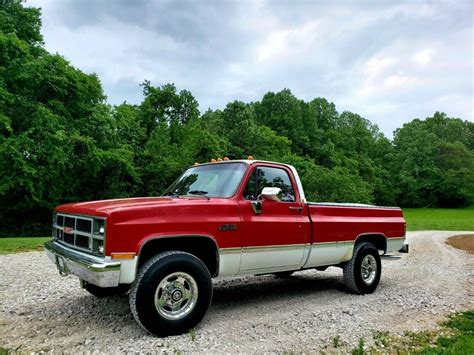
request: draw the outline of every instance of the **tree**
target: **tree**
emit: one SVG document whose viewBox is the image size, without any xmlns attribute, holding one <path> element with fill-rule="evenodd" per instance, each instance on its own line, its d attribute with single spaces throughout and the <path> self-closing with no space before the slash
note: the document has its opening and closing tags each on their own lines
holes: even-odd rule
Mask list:
<svg viewBox="0 0 474 355">
<path fill-rule="evenodd" d="M 2 2 L 0 9 L 0 160 L 0 205 L 9 207 L 0 210 L 0 229 L 13 229 L 15 225 L 22 229 L 45 234 L 52 207 L 58 204 L 75 200 L 103 198 L 131 194 L 139 180 L 133 161 L 134 157 L 133 151 L 119 139 L 117 126 L 110 108 L 106 103 L 102 88 L 96 75 L 84 73 L 71 66 L 62 56 L 49 54 L 42 46 L 42 40 L 39 30 L 41 24 L 38 9 L 24 8 L 18 1 Z"/>
<path fill-rule="evenodd" d="M 393 168 L 398 180 L 399 191 L 398 200 L 400 204 L 408 206 L 442 206 L 453 207 L 467 205 L 474 202 L 473 163 L 473 151 L 470 147 L 474 123 L 448 118 L 445 114 L 435 113 L 435 115 L 425 120 L 416 119 L 406 124 L 395 132 L 394 140 L 396 156 Z"/>
</svg>

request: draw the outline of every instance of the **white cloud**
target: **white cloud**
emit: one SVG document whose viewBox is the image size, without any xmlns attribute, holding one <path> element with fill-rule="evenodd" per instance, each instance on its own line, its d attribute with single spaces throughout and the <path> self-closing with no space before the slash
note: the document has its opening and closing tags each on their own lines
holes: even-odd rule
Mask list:
<svg viewBox="0 0 474 355">
<path fill-rule="evenodd" d="M 309 51 L 307 50 L 314 50 L 317 45 L 316 41 L 321 34 L 321 21 L 311 21 L 300 26 L 288 29 L 280 30 L 270 33 L 265 39 L 262 45 L 257 48 L 257 59 L 259 62 L 270 61 L 277 61 L 287 57 L 303 55 Z"/>
<path fill-rule="evenodd" d="M 365 72 L 370 76 L 375 76 L 389 68 L 394 66 L 399 60 L 398 58 L 388 57 L 383 57 L 375 56 L 365 63 Z"/>
<path fill-rule="evenodd" d="M 414 58 L 415 61 L 419 64 L 424 66 L 431 62 L 434 52 L 434 50 L 430 48 L 428 48 L 423 50 L 422 50 L 415 53 Z"/>
</svg>

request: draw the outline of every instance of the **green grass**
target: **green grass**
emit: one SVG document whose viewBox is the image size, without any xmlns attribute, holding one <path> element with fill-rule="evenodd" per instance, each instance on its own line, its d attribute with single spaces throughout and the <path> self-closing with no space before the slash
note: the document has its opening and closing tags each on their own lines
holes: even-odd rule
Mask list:
<svg viewBox="0 0 474 355">
<path fill-rule="evenodd" d="M 446 321 L 441 324 L 441 328 L 430 331 L 423 330 L 418 332 L 406 331 L 401 335 L 393 334 L 389 332 L 373 331 L 373 345 L 366 350 L 364 348 L 364 339 L 360 338 L 358 346 L 350 350 L 351 353 L 359 355 L 366 354 L 422 354 L 426 355 L 445 354 L 455 355 L 460 354 L 474 354 L 474 310 L 469 310 L 452 316 Z"/>
<path fill-rule="evenodd" d="M 46 237 L 15 237 L 13 238 L 0 238 L 0 254 L 4 254 L 22 252 L 29 251 L 42 250 L 45 242 L 52 238 Z"/>
<path fill-rule="evenodd" d="M 426 346 L 421 352 L 421 354 L 474 354 L 474 310 L 470 310 L 456 315 L 452 317 L 442 325 L 454 331 L 451 336 L 442 336 L 437 339 L 435 346 Z"/>
<path fill-rule="evenodd" d="M 404 216 L 407 222 L 407 230 L 411 231 L 424 230 L 439 230 L 462 231 L 474 231 L 474 206 L 466 208 L 453 209 L 437 208 L 409 208 L 403 209 Z"/>
</svg>

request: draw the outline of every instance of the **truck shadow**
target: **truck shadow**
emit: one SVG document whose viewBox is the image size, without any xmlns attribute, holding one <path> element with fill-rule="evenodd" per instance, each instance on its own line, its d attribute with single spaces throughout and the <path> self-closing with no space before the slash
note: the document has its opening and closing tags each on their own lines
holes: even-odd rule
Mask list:
<svg viewBox="0 0 474 355">
<path fill-rule="evenodd" d="M 255 303 L 268 302 L 285 302 L 289 299 L 306 299 L 309 295 L 316 297 L 337 292 L 344 292 L 344 287 L 341 275 L 327 274 L 314 272 L 314 273 L 297 274 L 287 278 L 278 278 L 272 275 L 267 275 L 248 277 L 240 279 L 235 279 L 214 282 L 214 293 L 210 311 L 217 309 L 233 308 L 241 306 L 247 306 Z"/>
</svg>

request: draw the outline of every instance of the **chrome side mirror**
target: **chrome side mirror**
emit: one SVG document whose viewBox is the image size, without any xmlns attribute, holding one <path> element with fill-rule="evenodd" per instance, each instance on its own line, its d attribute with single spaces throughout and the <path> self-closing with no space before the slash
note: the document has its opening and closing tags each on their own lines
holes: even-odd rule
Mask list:
<svg viewBox="0 0 474 355">
<path fill-rule="evenodd" d="M 280 202 L 281 200 L 281 195 L 282 191 L 281 188 L 275 187 L 267 187 L 263 188 L 262 193 L 258 196 L 258 200 L 260 201 L 267 200 L 271 200 L 276 202 Z"/>
</svg>

